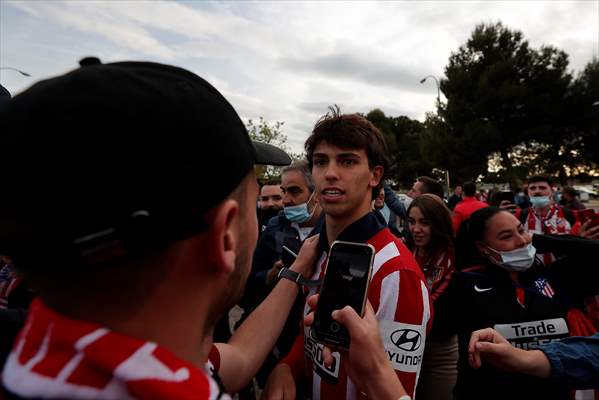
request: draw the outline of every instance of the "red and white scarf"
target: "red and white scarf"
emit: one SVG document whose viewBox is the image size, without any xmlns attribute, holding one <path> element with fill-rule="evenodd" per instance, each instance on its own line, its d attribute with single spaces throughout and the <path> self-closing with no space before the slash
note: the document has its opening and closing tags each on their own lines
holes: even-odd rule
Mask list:
<svg viewBox="0 0 599 400">
<path fill-rule="evenodd" d="M 543 218 L 539 218 L 535 213 L 533 209 L 529 209 L 527 225 L 527 230 L 532 233 L 545 234 L 558 234 L 556 235 L 569 234 L 571 231 L 571 226 L 564 215 L 563 209 L 557 205 L 552 205 Z M 544 265 L 548 265 L 554 261 L 555 259 L 552 253 L 542 253 Z"/>
<path fill-rule="evenodd" d="M 435 301 L 445 290 L 448 286 L 452 274 L 455 268 L 454 265 L 454 254 L 452 249 L 448 249 L 440 254 L 436 257 L 431 259 L 423 256 L 421 251 L 417 247 L 414 252 L 414 255 L 418 264 L 423 271 L 429 291 L 431 301 Z"/>
<path fill-rule="evenodd" d="M 217 384 L 204 370 L 178 358 L 157 344 L 113 332 L 97 324 L 68 318 L 48 308 L 39 300 L 33 300 L 27 322 L 17 339 L 2 374 L 2 383 L 9 392 L 24 398 L 114 399 L 231 399 L 222 394 Z"/>
</svg>

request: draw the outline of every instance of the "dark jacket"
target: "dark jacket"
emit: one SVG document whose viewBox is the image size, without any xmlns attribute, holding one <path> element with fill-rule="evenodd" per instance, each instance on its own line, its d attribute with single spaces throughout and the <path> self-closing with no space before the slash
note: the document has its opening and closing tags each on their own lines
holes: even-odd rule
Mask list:
<svg viewBox="0 0 599 400">
<path fill-rule="evenodd" d="M 554 382 L 542 380 L 526 375 L 498 371 L 487 364 L 478 370 L 472 369 L 468 362 L 468 344 L 472 331 L 492 326 L 505 335 L 513 344 L 523 348 L 534 348 L 541 344 L 567 337 L 571 328 L 566 322 L 566 316 L 569 309 L 582 305 L 582 298 L 599 292 L 599 268 L 588 261 L 594 259 L 599 252 L 599 241 L 578 239 L 567 236 L 550 236 L 534 235 L 533 244 L 540 253 L 551 249 L 558 259 L 548 267 L 537 264 L 520 274 L 520 286 L 515 284 L 507 271 L 487 263 L 474 270 L 465 270 L 454 273 L 448 289 L 435 304 L 435 321 L 445 333 L 458 333 L 459 346 L 458 379 L 456 386 L 456 395 L 461 399 L 530 399 L 534 398 L 553 399 L 567 399 L 567 389 Z M 516 293 L 519 286 L 524 292 L 524 304 L 520 304 Z M 554 295 L 550 298 L 542 293 L 547 290 Z"/>
<path fill-rule="evenodd" d="M 405 206 L 401 200 L 397 196 L 388 183 L 384 183 L 385 199 L 385 203 L 394 214 L 404 220 L 407 219 L 407 212 Z"/>
<path fill-rule="evenodd" d="M 301 246 L 301 242 L 299 232 L 293 227 L 291 222 L 286 218 L 282 210 L 278 215 L 270 220 L 260 237 L 253 255 L 252 268 L 246 286 L 246 291 L 252 291 L 255 296 L 265 298 L 271 290 L 266 285 L 266 279 L 268 271 L 272 268 L 275 262 L 282 259 L 282 246 L 285 245 L 297 254 Z M 323 223 L 319 220 L 316 224 L 312 234 L 319 232 L 319 226 Z"/>
<path fill-rule="evenodd" d="M 457 204 L 461 202 L 462 201 L 462 197 L 455 194 L 454 194 L 449 198 L 448 203 L 448 208 L 451 210 L 453 210 Z"/>
<path fill-rule="evenodd" d="M 253 256 L 252 269 L 246 285 L 244 296 L 240 304 L 244 309 L 244 313 L 238 325 L 266 298 L 274 286 L 266 284 L 267 273 L 273 266 L 276 261 L 282 260 L 282 248 L 284 244 L 297 254 L 301 246 L 301 241 L 299 233 L 281 211 L 277 216 L 271 219 L 260 237 Z M 302 294 L 300 293 L 290 311 L 285 325 L 271 353 L 266 360 L 256 377 L 262 386 L 265 382 L 267 377 L 280 358 L 287 354 L 299 331 L 304 299 Z M 324 212 L 309 235 L 311 236 L 320 232 L 324 218 Z"/>
<path fill-rule="evenodd" d="M 385 199 L 385 203 L 391 211 L 391 217 L 387 225 L 387 226 L 396 237 L 405 238 L 409 236 L 409 230 L 407 226 L 407 211 L 405 206 L 392 189 L 388 183 L 384 183 Z M 402 221 L 403 231 L 400 231 L 397 222 L 398 217 Z"/>
</svg>

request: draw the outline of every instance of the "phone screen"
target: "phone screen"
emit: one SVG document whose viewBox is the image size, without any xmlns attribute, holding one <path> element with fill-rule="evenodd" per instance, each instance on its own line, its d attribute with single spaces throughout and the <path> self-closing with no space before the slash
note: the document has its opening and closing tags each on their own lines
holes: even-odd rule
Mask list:
<svg viewBox="0 0 599 400">
<path fill-rule="evenodd" d="M 348 349 L 350 340 L 348 332 L 346 328 L 332 319 L 331 313 L 348 305 L 354 308 L 358 314 L 362 316 L 370 278 L 374 250 L 372 246 L 363 244 L 344 242 L 334 242 L 331 248 L 325 274 L 323 285 L 320 293 L 313 326 L 313 339 Z"/>
</svg>

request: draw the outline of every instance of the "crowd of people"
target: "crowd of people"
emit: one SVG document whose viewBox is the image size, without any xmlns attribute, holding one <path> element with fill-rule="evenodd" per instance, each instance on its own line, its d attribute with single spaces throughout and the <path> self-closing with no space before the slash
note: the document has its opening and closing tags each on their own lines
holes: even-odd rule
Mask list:
<svg viewBox="0 0 599 400">
<path fill-rule="evenodd" d="M 8 193 L 0 204 L 0 360 L 3 396 L 12 399 L 64 398 L 83 399 L 313 399 L 595 399 L 599 381 L 599 216 L 585 212 L 573 189 L 565 187 L 559 200 L 549 176 L 530 176 L 524 191 L 483 193 L 472 181 L 457 185 L 446 202 L 443 185 L 432 177 L 418 177 L 405 199 L 398 197 L 386 177 L 389 168 L 386 142 L 380 131 L 364 117 L 332 108 L 316 123 L 305 144 L 305 160 L 295 161 L 275 146 L 252 141 L 236 111 L 214 87 L 197 75 L 177 67 L 146 62 L 103 63 L 87 59 L 77 70 L 40 82 L 0 105 L 0 146 L 6 156 L 3 183 Z M 348 330 L 351 340 L 348 349 L 331 347 L 313 338 L 311 328 L 333 241 L 368 243 L 375 251 L 363 316 L 350 306 L 332 312 L 332 318 Z M 280 166 L 280 179 L 259 183 L 253 167 L 258 164 Z M 244 312 L 231 330 L 229 312 L 235 304 Z"/>
</svg>

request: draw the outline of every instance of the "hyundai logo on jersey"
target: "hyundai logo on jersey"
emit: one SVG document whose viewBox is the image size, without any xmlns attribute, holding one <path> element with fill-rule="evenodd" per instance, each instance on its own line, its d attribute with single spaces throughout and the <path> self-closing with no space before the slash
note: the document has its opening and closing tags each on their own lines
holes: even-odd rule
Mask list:
<svg viewBox="0 0 599 400">
<path fill-rule="evenodd" d="M 394 344 L 399 348 L 403 350 L 411 352 L 415 351 L 419 349 L 422 343 L 422 338 L 419 332 L 415 330 L 409 329 L 401 329 L 396 331 L 391 334 L 391 339 Z"/>
</svg>

